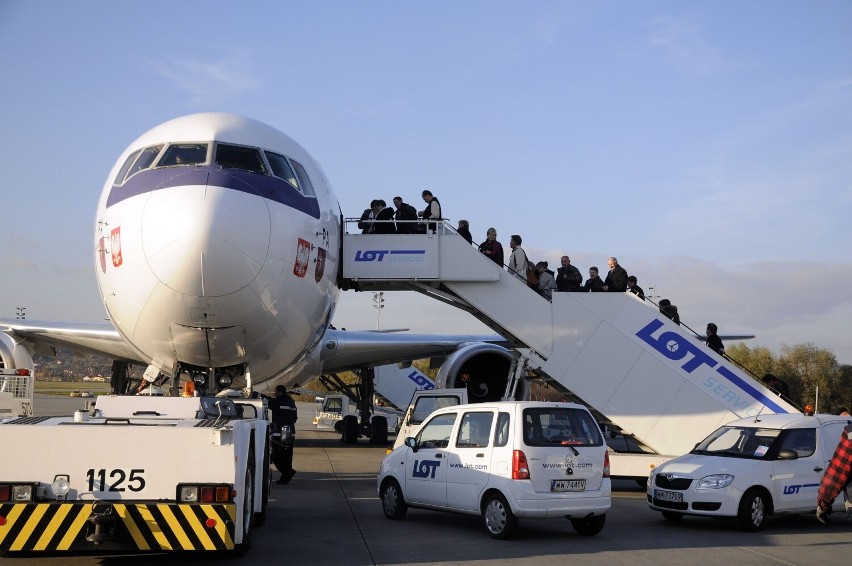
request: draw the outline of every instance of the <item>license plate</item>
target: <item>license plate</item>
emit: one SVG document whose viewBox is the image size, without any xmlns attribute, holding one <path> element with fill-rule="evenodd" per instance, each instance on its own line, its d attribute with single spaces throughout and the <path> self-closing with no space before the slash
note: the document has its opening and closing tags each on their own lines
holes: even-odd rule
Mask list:
<svg viewBox="0 0 852 566">
<path fill-rule="evenodd" d="M 552 480 L 551 487 L 551 492 L 571 492 L 584 491 L 585 489 L 586 480 Z"/>
<path fill-rule="evenodd" d="M 683 494 L 679 492 L 675 492 L 662 490 L 655 490 L 654 494 L 654 498 L 663 501 L 673 502 L 680 503 L 683 501 Z"/>
</svg>

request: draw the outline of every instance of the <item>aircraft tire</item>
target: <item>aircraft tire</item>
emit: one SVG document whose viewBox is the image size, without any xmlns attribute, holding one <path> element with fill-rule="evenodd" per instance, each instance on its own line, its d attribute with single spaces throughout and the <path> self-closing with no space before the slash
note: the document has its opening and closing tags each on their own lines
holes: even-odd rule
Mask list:
<svg viewBox="0 0 852 566">
<path fill-rule="evenodd" d="M 371 420 L 372 435 L 370 441 L 371 444 L 384 445 L 388 443 L 388 430 L 387 419 L 382 416 L 374 416 Z"/>
<path fill-rule="evenodd" d="M 359 436 L 359 425 L 357 416 L 353 415 L 347 415 L 343 417 L 342 424 L 342 442 L 346 444 L 356 444 Z"/>
</svg>

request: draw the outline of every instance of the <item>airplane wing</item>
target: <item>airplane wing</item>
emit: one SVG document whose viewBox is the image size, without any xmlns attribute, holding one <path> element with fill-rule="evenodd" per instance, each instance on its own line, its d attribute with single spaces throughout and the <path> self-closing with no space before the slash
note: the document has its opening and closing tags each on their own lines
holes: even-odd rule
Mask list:
<svg viewBox="0 0 852 566">
<path fill-rule="evenodd" d="M 756 338 L 754 334 L 719 334 L 720 339 L 724 341 L 745 340 L 752 339 Z M 708 336 L 705 334 L 696 334 L 696 336 L 699 340 L 706 341 Z"/>
<path fill-rule="evenodd" d="M 399 332 L 353 331 L 327 329 L 318 347 L 320 366 L 311 369 L 324 373 L 338 372 L 432 357 L 451 353 L 459 348 L 462 344 L 483 342 L 508 347 L 509 343 L 500 335 L 464 335 L 412 334 Z M 143 360 L 130 349 L 124 340 L 110 323 L 79 324 L 0 319 L 0 331 L 23 343 L 30 351 L 53 357 L 57 348 L 98 355 L 113 359 L 148 364 L 149 360 Z"/>
<path fill-rule="evenodd" d="M 368 366 L 376 366 L 399 362 L 426 358 L 455 351 L 461 344 L 484 342 L 507 347 L 512 347 L 501 335 L 439 335 L 435 334 L 379 333 L 368 331 L 350 331 L 330 329 L 325 334 L 320 345 L 322 349 L 320 356 L 324 373 L 337 372 Z"/>
<path fill-rule="evenodd" d="M 99 355 L 119 360 L 147 363 L 132 351 L 110 323 L 78 324 L 0 319 L 0 330 L 18 341 L 22 341 L 36 353 L 51 356 L 55 356 L 55 348 L 62 348 L 85 353 Z"/>
</svg>

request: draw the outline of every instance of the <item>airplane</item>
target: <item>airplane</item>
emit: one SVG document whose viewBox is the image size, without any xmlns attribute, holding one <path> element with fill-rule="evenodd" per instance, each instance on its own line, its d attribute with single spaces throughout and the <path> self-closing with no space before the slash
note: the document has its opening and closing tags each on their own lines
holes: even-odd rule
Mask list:
<svg viewBox="0 0 852 566">
<path fill-rule="evenodd" d="M 199 393 L 214 394 L 248 388 L 263 392 L 282 384 L 289 386 L 317 375 L 442 355 L 486 358 L 495 354 L 507 360 L 512 356 L 502 336 L 442 335 L 334 330 L 331 323 L 340 289 L 343 219 L 339 203 L 324 172 L 308 152 L 286 134 L 255 120 L 227 113 L 199 113 L 170 120 L 141 135 L 124 150 L 107 177 L 95 216 L 93 260 L 99 289 L 109 322 L 100 324 L 49 323 L 26 320 L 0 320 L 0 330 L 13 340 L 13 348 L 49 354 L 57 347 L 113 358 L 112 389 L 116 394 L 137 393 L 147 384 L 159 385 L 168 379 L 191 381 Z M 143 379 L 132 378 L 131 364 L 148 365 Z"/>
</svg>

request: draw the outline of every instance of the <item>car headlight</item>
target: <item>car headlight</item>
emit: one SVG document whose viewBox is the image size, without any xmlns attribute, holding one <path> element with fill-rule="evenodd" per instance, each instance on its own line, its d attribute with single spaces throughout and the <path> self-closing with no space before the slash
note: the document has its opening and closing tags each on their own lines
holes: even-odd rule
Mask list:
<svg viewBox="0 0 852 566">
<path fill-rule="evenodd" d="M 724 488 L 731 484 L 734 479 L 734 475 L 724 474 L 708 475 L 701 479 L 695 489 L 719 489 Z"/>
</svg>

